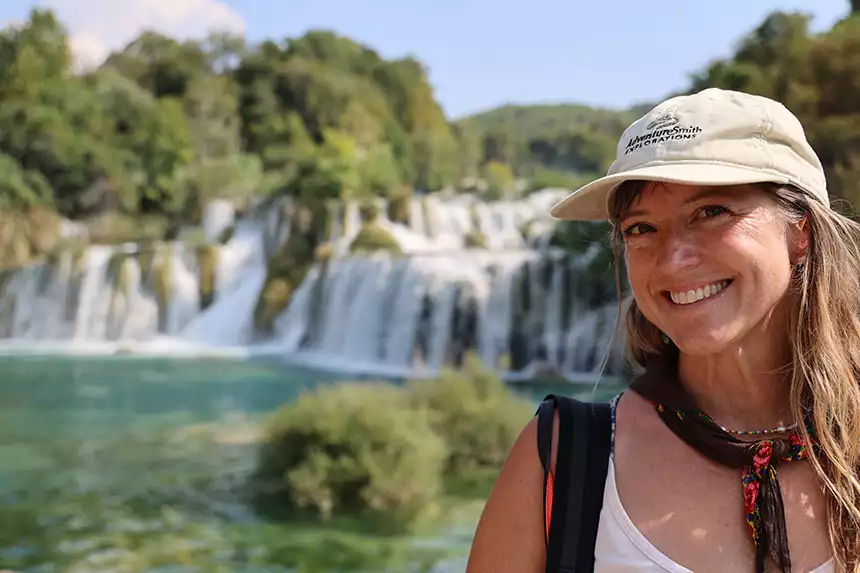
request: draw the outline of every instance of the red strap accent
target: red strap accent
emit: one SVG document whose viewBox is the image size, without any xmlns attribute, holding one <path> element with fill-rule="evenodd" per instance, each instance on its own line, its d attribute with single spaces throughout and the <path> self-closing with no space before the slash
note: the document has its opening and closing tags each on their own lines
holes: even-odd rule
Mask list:
<svg viewBox="0 0 860 573">
<path fill-rule="evenodd" d="M 549 541 L 549 536 L 553 501 L 554 481 L 553 474 L 549 471 L 547 479 L 547 484 L 545 494 L 545 523 L 547 544 Z"/>
</svg>

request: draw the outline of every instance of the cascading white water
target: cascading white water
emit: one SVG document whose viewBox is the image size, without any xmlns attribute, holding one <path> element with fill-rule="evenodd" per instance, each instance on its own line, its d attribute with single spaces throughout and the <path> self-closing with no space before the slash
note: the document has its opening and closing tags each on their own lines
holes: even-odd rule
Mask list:
<svg viewBox="0 0 860 573">
<path fill-rule="evenodd" d="M 393 235 L 406 255 L 349 256 L 349 247 L 362 225 L 357 202 L 338 206 L 329 229 L 333 258 L 312 267 L 274 323 L 274 332 L 265 338 L 254 328 L 254 311 L 267 276 L 267 258 L 291 235 L 290 201 L 277 202 L 265 211 L 239 219 L 228 243 L 216 246 L 211 303 L 203 304 L 205 259 L 198 249 L 183 243 L 162 244 L 145 259 L 134 245 L 89 247 L 83 254 L 67 253 L 47 263 L 0 276 L 0 338 L 14 349 L 43 347 L 50 343 L 78 350 L 95 346 L 128 352 L 235 351 L 272 354 L 350 371 L 432 373 L 445 364 L 460 361 L 466 351 L 476 351 L 486 364 L 527 377 L 549 371 L 576 378 L 599 369 L 615 325 L 616 303 L 599 297 L 580 271 L 595 253 L 576 256 L 543 248 L 552 227 L 546 213 L 564 190 L 545 190 L 520 201 L 481 203 L 463 195 L 444 200 L 434 196 L 414 197 L 408 206 L 407 225 L 393 223 L 382 214 L 377 223 Z M 465 248 L 469 233 L 482 234 L 486 248 Z M 617 358 L 608 363 L 609 373 L 619 370 Z M 223 233 L 223 220 L 208 231 Z M 223 205 L 210 211 L 224 215 Z"/>
<path fill-rule="evenodd" d="M 277 337 L 286 353 L 316 363 L 353 370 L 373 370 L 380 365 L 395 371 L 435 371 L 445 363 L 461 359 L 463 351 L 475 350 L 486 364 L 501 368 L 504 356 L 513 361 L 513 369 L 533 371 L 541 367 L 572 376 L 598 369 L 604 350 L 608 349 L 617 306 L 613 303 L 593 309 L 574 297 L 587 295 L 581 284 L 563 292 L 566 271 L 569 281 L 576 276 L 568 259 L 560 258 L 552 264 L 553 279 L 547 286 L 539 283 L 535 272 L 543 262 L 540 254 L 528 250 L 497 253 L 485 252 L 468 255 L 430 254 L 395 259 L 384 255 L 336 260 L 313 270 L 277 324 Z M 531 301 L 545 300 L 547 304 L 520 306 L 518 318 L 512 315 L 525 281 L 529 282 Z M 534 271 L 526 276 L 524 268 Z"/>
</svg>

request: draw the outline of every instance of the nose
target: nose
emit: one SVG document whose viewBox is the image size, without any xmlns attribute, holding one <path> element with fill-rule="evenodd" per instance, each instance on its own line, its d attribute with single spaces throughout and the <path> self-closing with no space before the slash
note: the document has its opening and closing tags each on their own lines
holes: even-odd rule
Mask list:
<svg viewBox="0 0 860 573">
<path fill-rule="evenodd" d="M 664 272 L 671 272 L 692 267 L 698 265 L 701 259 L 701 246 L 692 234 L 684 228 L 667 230 L 663 234 L 659 244 L 658 263 Z"/>
</svg>

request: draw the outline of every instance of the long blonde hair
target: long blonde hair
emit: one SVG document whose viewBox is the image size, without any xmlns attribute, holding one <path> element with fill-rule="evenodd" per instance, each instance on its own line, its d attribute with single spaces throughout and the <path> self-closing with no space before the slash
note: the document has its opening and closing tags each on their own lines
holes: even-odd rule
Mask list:
<svg viewBox="0 0 860 573">
<path fill-rule="evenodd" d="M 812 423 L 818 447 L 811 449 L 810 462 L 825 488 L 828 501 L 829 534 L 838 570 L 860 572 L 860 224 L 824 205 L 796 187 L 766 184 L 787 222 L 797 222 L 805 218 L 810 231 L 810 243 L 803 263 L 796 266 L 793 275 L 796 305 L 792 312 L 789 336 L 792 359 L 790 372 L 792 413 L 796 421 L 808 416 Z M 669 354 L 677 351 L 674 346 L 662 343 L 660 330 L 641 313 L 635 299 L 630 299 L 626 315 L 626 334 L 629 353 L 640 367 L 652 358 L 669 358 Z M 616 276 L 620 276 L 623 247 L 618 226 L 620 214 L 628 208 L 646 184 L 641 181 L 630 181 L 619 186 L 609 199 L 610 222 L 613 226 L 612 243 L 615 254 Z M 804 439 L 811 438 L 802 423 Z M 621 286 L 619 280 L 618 293 L 621 302 Z"/>
</svg>

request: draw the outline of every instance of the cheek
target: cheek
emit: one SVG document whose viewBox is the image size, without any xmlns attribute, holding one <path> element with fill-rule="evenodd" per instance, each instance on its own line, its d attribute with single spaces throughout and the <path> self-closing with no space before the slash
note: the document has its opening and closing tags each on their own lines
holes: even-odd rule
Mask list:
<svg viewBox="0 0 860 573">
<path fill-rule="evenodd" d="M 762 281 L 769 290 L 784 288 L 790 280 L 791 272 L 790 256 L 785 234 L 774 223 L 763 227 L 738 229 L 739 232 L 728 235 L 725 239 L 723 253 L 725 262 L 737 261 L 738 270 Z"/>
<path fill-rule="evenodd" d="M 625 253 L 625 262 L 628 280 L 633 294 L 640 306 L 646 308 L 652 304 L 648 301 L 649 294 L 648 285 L 653 274 L 654 264 L 654 259 L 641 250 L 632 250 Z"/>
</svg>

